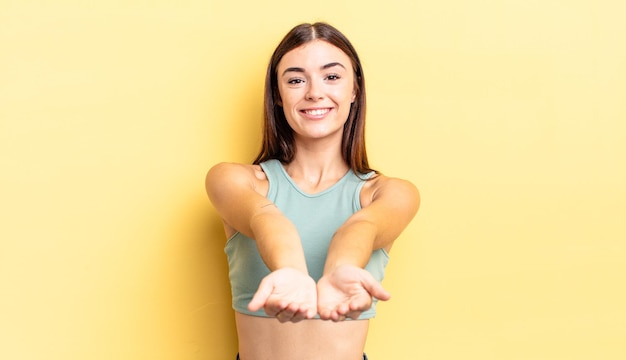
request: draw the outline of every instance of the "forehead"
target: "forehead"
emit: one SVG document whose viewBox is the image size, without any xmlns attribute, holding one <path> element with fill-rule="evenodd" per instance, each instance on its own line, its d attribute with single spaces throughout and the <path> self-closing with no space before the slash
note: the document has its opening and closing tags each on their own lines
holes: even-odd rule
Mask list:
<svg viewBox="0 0 626 360">
<path fill-rule="evenodd" d="M 312 70 L 317 69 L 327 64 L 335 62 L 341 63 L 347 69 L 353 68 L 349 56 L 337 47 L 323 40 L 313 40 L 291 50 L 285 54 L 278 64 L 278 72 L 288 67 L 298 67 Z"/>
</svg>

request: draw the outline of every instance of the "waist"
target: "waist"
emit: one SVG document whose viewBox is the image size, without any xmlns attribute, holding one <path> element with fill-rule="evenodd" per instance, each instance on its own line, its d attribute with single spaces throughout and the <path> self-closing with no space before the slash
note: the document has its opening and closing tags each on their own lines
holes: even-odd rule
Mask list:
<svg viewBox="0 0 626 360">
<path fill-rule="evenodd" d="M 359 360 L 363 358 L 363 353 L 369 325 L 369 320 L 358 320 L 338 322 L 325 321 L 318 319 L 304 320 L 297 323 L 280 323 L 278 319 L 252 316 L 236 312 L 235 314 L 241 358 L 247 360 L 260 360 L 264 359 L 281 360 L 305 359 L 334 360 Z"/>
<path fill-rule="evenodd" d="M 366 354 L 364 352 L 362 359 L 364 360 L 368 360 L 368 358 Z M 241 360 L 239 353 L 238 352 L 236 359 L 237 360 Z"/>
</svg>

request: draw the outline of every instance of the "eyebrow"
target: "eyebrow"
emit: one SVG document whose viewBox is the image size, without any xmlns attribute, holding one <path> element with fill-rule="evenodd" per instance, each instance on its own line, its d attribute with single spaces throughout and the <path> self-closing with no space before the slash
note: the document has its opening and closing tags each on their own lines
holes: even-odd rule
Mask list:
<svg viewBox="0 0 626 360">
<path fill-rule="evenodd" d="M 338 62 L 333 62 L 322 66 L 320 69 L 324 70 L 327 69 L 337 66 L 339 66 L 345 69 L 346 69 L 344 65 Z M 288 67 L 283 73 L 283 75 L 287 73 L 288 72 L 296 72 L 303 73 L 305 72 L 304 68 L 296 67 Z"/>
</svg>

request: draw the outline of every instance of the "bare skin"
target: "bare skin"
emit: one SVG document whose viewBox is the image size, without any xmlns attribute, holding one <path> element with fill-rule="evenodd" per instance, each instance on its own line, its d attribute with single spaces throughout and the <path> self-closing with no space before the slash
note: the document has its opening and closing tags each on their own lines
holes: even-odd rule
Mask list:
<svg viewBox="0 0 626 360">
<path fill-rule="evenodd" d="M 236 313 L 236 321 L 239 340 L 239 352 L 242 360 L 291 360 L 295 359 L 310 360 L 361 360 L 369 324 L 369 320 L 334 322 L 319 320 L 306 320 L 296 323 L 280 323 L 276 319 L 257 317 Z"/>
<path fill-rule="evenodd" d="M 349 257 L 331 256 L 330 252 L 324 276 L 316 284 L 300 266 L 293 262 L 288 266 L 279 266 L 268 276 L 260 286 L 248 308 L 254 311 L 263 308 L 270 317 L 258 317 L 236 313 L 240 355 L 243 360 L 259 360 L 266 359 L 277 360 L 308 359 L 330 360 L 361 359 L 369 326 L 369 320 L 342 321 L 349 317 L 355 319 L 372 305 L 372 296 L 385 301 L 391 296 L 362 268 L 369 257 L 365 256 L 354 265 Z M 219 209 L 220 197 L 224 197 L 224 202 L 242 204 L 247 202 L 259 204 L 257 210 L 264 211 L 278 211 L 266 198 L 269 185 L 267 178 L 259 165 L 223 164 L 213 167 L 207 178 L 207 182 L 220 182 L 212 179 L 236 178 L 244 179 L 248 192 L 229 181 L 224 181 L 217 192 L 213 200 Z M 401 196 L 412 195 L 414 200 L 418 191 L 408 182 L 379 175 L 376 179 L 367 182 L 361 191 L 360 198 L 363 209 L 371 209 L 387 186 L 400 187 L 401 191 L 387 193 L 391 199 L 393 195 Z M 374 241 L 362 251 L 352 249 L 351 253 L 371 253 L 373 248 L 384 248 L 389 252 L 399 229 L 394 227 L 392 220 L 392 228 L 387 235 L 379 235 L 379 245 Z M 407 201 L 415 208 L 397 219 L 400 225 L 406 224 L 417 210 L 417 204 Z M 230 237 L 238 231 L 225 218 L 224 225 L 226 236 Z M 356 213 L 343 225 L 349 228 L 352 222 L 357 224 L 362 214 Z M 332 185 L 330 182 L 315 189 L 308 188 L 318 192 Z M 390 223 L 389 216 L 379 222 Z M 321 318 L 329 321 L 313 318 L 317 312 Z M 340 246 L 333 246 L 338 251 L 343 251 Z M 231 186 L 238 191 L 228 191 Z M 354 246 L 349 241 L 346 246 Z"/>
<path fill-rule="evenodd" d="M 294 225 L 267 198 L 269 182 L 260 166 L 228 163 L 215 165 L 207 174 L 206 185 L 208 195 L 223 220 L 226 236 L 230 237 L 237 232 L 255 240 L 260 255 L 270 272 L 261 282 L 248 307 L 252 311 L 263 310 L 270 317 L 258 317 L 236 313 L 240 356 L 244 360 L 361 360 L 369 325 L 369 320 L 356 320 L 362 312 L 370 309 L 374 297 L 385 302 L 391 296 L 364 268 L 374 250 L 381 249 L 390 250 L 395 240 L 417 212 L 419 205 L 419 193 L 413 184 L 404 180 L 378 175 L 365 183 L 360 193 L 361 208 L 336 230 L 331 240 L 322 276 L 317 283 L 309 276 L 299 234 Z M 356 95 L 351 60 L 342 51 L 326 42 L 315 40 L 292 50 L 284 55 L 278 66 L 280 105 L 293 132 L 296 150 L 295 157 L 289 164 L 284 164 L 285 170 L 302 191 L 313 194 L 329 188 L 345 175 L 349 168 L 341 153 L 342 130 Z"/>
</svg>

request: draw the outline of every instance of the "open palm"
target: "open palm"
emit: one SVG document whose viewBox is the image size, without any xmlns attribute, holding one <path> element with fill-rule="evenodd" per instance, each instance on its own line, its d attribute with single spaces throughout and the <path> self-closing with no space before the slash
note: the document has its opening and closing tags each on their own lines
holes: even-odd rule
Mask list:
<svg viewBox="0 0 626 360">
<path fill-rule="evenodd" d="M 267 275 L 261 282 L 256 292 L 247 308 L 252 311 L 259 311 L 262 307 L 268 316 L 275 316 L 280 322 L 297 322 L 304 319 L 309 319 L 314 317 L 317 309 L 316 304 L 316 285 L 314 280 L 307 274 L 292 268 L 281 268 Z"/>
<path fill-rule="evenodd" d="M 369 272 L 356 266 L 344 265 L 337 268 L 330 273 L 326 274 L 318 281 L 317 288 L 317 306 L 320 317 L 325 320 L 340 321 L 346 318 L 357 319 L 361 313 L 371 308 L 373 296 L 380 300 L 388 300 L 390 297 L 389 293 L 385 290 L 379 282 L 375 280 Z"/>
</svg>

